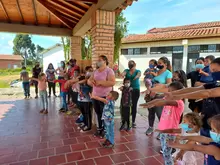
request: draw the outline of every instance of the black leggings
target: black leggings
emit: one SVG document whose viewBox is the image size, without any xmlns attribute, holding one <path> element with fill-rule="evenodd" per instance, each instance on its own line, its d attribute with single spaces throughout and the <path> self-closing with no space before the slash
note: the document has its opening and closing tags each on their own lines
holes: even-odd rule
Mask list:
<svg viewBox="0 0 220 165">
<path fill-rule="evenodd" d="M 133 89 L 132 94 L 132 123 L 136 123 L 135 122 L 137 111 L 137 105 L 140 95 L 140 90 L 138 89 Z"/>
<path fill-rule="evenodd" d="M 102 113 L 103 113 L 104 103 L 100 101 L 96 100 L 93 100 L 93 106 L 97 116 L 98 124 L 98 129 L 102 130 L 103 128 Z"/>
<path fill-rule="evenodd" d="M 130 125 L 131 123 L 130 124 L 131 111 L 131 107 L 127 106 L 129 107 L 122 106 L 121 109 L 121 113 L 123 117 L 122 120 L 122 122 L 123 126 L 126 122 L 127 124 L 127 126 L 128 128 L 132 126 Z"/>
<path fill-rule="evenodd" d="M 154 107 L 152 108 L 147 109 L 149 110 L 148 118 L 149 126 L 152 127 L 154 126 L 155 117 L 155 113 L 157 116 L 159 121 L 162 113 L 162 111 L 163 107 Z"/>
<path fill-rule="evenodd" d="M 37 97 L 38 94 L 38 83 L 39 82 L 35 81 L 33 83 L 35 87 L 35 93 Z"/>
<path fill-rule="evenodd" d="M 49 94 L 50 97 L 51 93 L 51 88 L 53 90 L 53 94 L 56 95 L 55 87 L 55 83 L 51 82 L 48 82 Z"/>
<path fill-rule="evenodd" d="M 87 129 L 91 129 L 92 127 L 92 103 L 90 102 L 79 102 L 79 107 L 81 112 L 83 116 L 83 120 L 84 124 L 89 128 Z"/>
</svg>

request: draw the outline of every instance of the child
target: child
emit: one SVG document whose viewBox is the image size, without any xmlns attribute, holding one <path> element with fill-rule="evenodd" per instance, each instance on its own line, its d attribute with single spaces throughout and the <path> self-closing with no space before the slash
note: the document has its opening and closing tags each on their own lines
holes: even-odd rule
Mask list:
<svg viewBox="0 0 220 165">
<path fill-rule="evenodd" d="M 151 108 L 155 106 L 164 106 L 163 109 L 161 117 L 159 122 L 158 127 L 159 130 L 172 129 L 178 129 L 181 117 L 181 116 L 184 110 L 184 104 L 183 100 L 177 100 L 177 101 L 161 99 L 156 99 L 148 103 L 142 104 L 140 105 L 149 108 Z M 172 148 L 168 146 L 167 141 L 169 140 L 173 140 L 175 139 L 174 135 L 169 134 L 165 133 L 161 133 L 160 136 L 161 145 L 164 159 L 165 161 L 165 165 L 173 165 L 174 163 L 172 156 Z M 176 81 L 178 82 L 173 82 L 169 85 L 168 89 L 171 93 L 171 91 L 179 90 L 183 88 L 183 86 L 180 82 Z"/>
<path fill-rule="evenodd" d="M 91 94 L 90 97 L 91 99 L 95 99 L 101 101 L 105 103 L 105 105 L 103 109 L 102 119 L 104 120 L 105 134 L 106 139 L 104 143 L 103 142 L 103 147 L 110 148 L 114 147 L 114 110 L 115 102 L 118 98 L 119 96 L 118 92 L 114 91 L 112 91 L 107 95 L 106 99 L 96 96 L 95 96 Z"/>
<path fill-rule="evenodd" d="M 122 90 L 121 106 L 121 116 L 122 124 L 120 128 L 120 132 L 121 131 L 125 128 L 125 124 L 127 124 L 126 132 L 127 131 L 129 131 L 131 127 L 130 122 L 131 111 L 132 103 L 132 88 L 130 87 L 131 81 L 130 83 L 130 79 L 125 78 L 123 82 L 123 85 L 125 85 L 120 88 L 121 92 Z"/>
<path fill-rule="evenodd" d="M 153 78 L 153 77 L 157 76 L 157 71 L 156 67 L 157 65 L 157 61 L 155 59 L 151 59 L 149 62 L 149 68 L 145 70 L 144 74 L 145 78 L 144 76 L 144 82 L 148 79 L 152 80 Z"/>
<path fill-rule="evenodd" d="M 160 130 L 154 130 L 162 133 L 166 133 L 173 134 L 177 133 L 186 136 L 199 136 L 200 129 L 202 126 L 202 121 L 200 116 L 196 113 L 189 113 L 185 115 L 184 115 L 182 124 L 180 124 L 180 129 L 176 129 Z M 178 164 L 185 165 L 199 165 L 197 161 L 202 157 L 202 154 L 198 152 L 192 151 L 177 150 L 173 155 L 173 156 L 178 163 Z M 194 141 L 188 140 L 181 140 L 180 143 L 183 144 L 196 144 L 196 142 Z"/>
<path fill-rule="evenodd" d="M 68 91 L 68 90 L 65 86 L 66 83 L 68 79 L 68 75 L 65 75 L 64 78 L 64 80 L 60 79 L 62 80 L 54 80 L 54 84 L 55 83 L 59 82 L 61 85 L 61 90 L 62 104 L 62 108 L 58 111 L 61 112 L 67 112 L 68 110 L 66 98 Z"/>
<path fill-rule="evenodd" d="M 211 138 L 209 138 L 202 136 L 183 136 L 179 138 L 182 140 L 189 140 L 204 144 L 206 144 L 207 145 L 189 144 L 182 144 L 174 143 L 170 142 L 169 146 L 172 147 L 178 148 L 183 150 L 192 151 L 197 151 L 208 155 L 205 160 L 205 164 L 208 165 L 220 165 L 220 115 L 215 115 L 217 116 L 214 116 L 209 120 L 211 128 L 210 132 Z"/>
<path fill-rule="evenodd" d="M 23 65 L 22 70 L 20 74 L 20 80 L 22 80 L 23 87 L 24 91 L 25 99 L 30 98 L 30 87 L 29 78 L 29 74 L 26 70 L 26 67 L 24 66 Z"/>
<path fill-rule="evenodd" d="M 43 108 L 39 111 L 41 112 L 39 113 L 48 114 L 48 107 L 47 92 L 47 81 L 46 74 L 44 73 L 40 73 L 37 80 L 36 78 L 31 78 L 31 80 L 33 80 L 37 82 L 38 82 L 39 93 L 42 107 Z"/>
<path fill-rule="evenodd" d="M 79 89 L 79 84 L 78 83 L 74 83 L 70 89 L 69 90 L 70 96 L 72 100 L 72 103 L 74 103 L 69 105 L 72 106 L 76 107 L 77 106 L 77 102 L 79 101 L 77 101 Z M 75 81 L 76 79 L 77 81 L 79 74 L 80 76 L 80 72 L 77 68 L 75 71 L 74 69 L 74 72 L 73 76 L 71 80 Z"/>
</svg>

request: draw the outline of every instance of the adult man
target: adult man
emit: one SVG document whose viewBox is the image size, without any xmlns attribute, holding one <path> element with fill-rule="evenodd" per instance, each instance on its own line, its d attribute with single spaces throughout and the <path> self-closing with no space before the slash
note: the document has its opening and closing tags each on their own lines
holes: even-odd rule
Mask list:
<svg viewBox="0 0 220 165">
<path fill-rule="evenodd" d="M 32 70 L 32 77 L 34 78 L 38 78 L 39 74 L 42 72 L 42 68 L 40 68 L 40 64 L 41 63 L 37 62 L 36 61 L 35 66 Z M 38 82 L 37 81 L 33 81 L 33 83 L 35 87 L 35 94 L 36 94 L 35 98 L 38 98 Z"/>
</svg>

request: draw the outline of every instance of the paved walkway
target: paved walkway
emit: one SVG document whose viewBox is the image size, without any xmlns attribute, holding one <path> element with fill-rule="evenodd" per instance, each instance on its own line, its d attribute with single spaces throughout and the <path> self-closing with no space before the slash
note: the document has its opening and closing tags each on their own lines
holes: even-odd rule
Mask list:
<svg viewBox="0 0 220 165">
<path fill-rule="evenodd" d="M 0 101 L 0 165 L 55 165 L 59 164 L 66 165 L 108 165 L 113 164 L 136 165 L 150 164 L 155 165 L 161 165 L 162 159 L 161 155 L 159 154 L 160 144 L 155 138 L 156 134 L 152 137 L 147 137 L 144 133 L 147 127 L 147 122 L 143 117 L 139 116 L 137 118 L 137 128 L 128 133 L 118 131 L 120 119 L 116 116 L 115 135 L 116 144 L 114 149 L 105 149 L 101 147 L 102 140 L 92 136 L 92 131 L 88 133 L 81 133 L 77 130 L 77 126 L 74 124 L 75 118 L 71 116 L 62 115 L 57 112 L 59 108 L 60 100 L 59 98 L 49 98 L 49 115 L 42 115 L 38 113 L 40 102 L 33 99 L 31 100 L 8 100 Z"/>
</svg>

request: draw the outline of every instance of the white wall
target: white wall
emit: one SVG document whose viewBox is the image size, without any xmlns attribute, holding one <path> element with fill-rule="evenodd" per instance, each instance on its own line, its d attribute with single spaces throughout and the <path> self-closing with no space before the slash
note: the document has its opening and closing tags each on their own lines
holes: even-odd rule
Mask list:
<svg viewBox="0 0 220 165">
<path fill-rule="evenodd" d="M 58 63 L 60 63 L 60 61 L 64 61 L 65 60 L 64 55 L 63 47 L 62 46 L 58 46 L 54 48 L 43 54 L 43 68 L 44 72 L 45 72 L 50 62 L 51 63 L 53 64 L 55 69 L 58 67 Z"/>
</svg>

